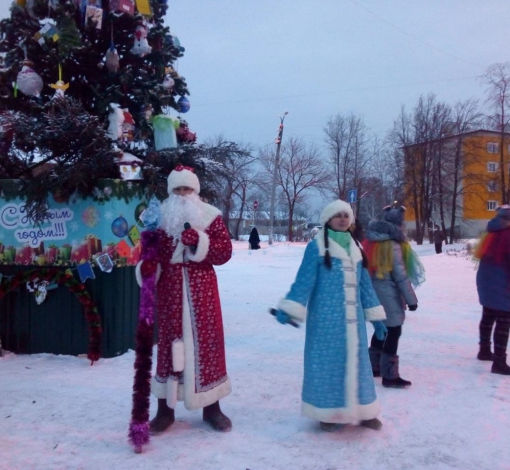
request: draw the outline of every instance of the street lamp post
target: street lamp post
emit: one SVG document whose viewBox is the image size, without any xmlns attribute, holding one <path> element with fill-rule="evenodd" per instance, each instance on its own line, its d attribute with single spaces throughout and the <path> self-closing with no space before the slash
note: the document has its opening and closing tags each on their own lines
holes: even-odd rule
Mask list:
<svg viewBox="0 0 510 470">
<path fill-rule="evenodd" d="M 273 228 L 274 222 L 275 200 L 276 193 L 277 175 L 279 163 L 280 155 L 280 149 L 282 138 L 284 126 L 284 120 L 288 112 L 285 112 L 281 118 L 280 116 L 280 124 L 277 137 L 275 141 L 277 146 L 276 147 L 276 151 L 274 169 L 272 187 L 271 195 L 270 212 L 270 222 L 268 242 L 271 246 L 273 243 Z"/>
</svg>

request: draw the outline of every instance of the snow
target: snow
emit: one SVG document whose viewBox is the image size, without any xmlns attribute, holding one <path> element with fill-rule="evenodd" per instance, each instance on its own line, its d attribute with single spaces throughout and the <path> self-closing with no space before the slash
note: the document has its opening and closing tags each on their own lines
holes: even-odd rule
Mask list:
<svg viewBox="0 0 510 470">
<path fill-rule="evenodd" d="M 491 470 L 510 469 L 510 449 L 508 437 L 510 426 L 510 378 L 490 373 L 490 363 L 477 361 L 478 325 L 481 313 L 476 294 L 474 265 L 457 244 L 456 251 L 435 255 L 433 245 L 415 246 L 427 271 L 427 282 L 417 290 L 420 305 L 417 311 L 408 313 L 399 350 L 402 376 L 414 383 L 408 390 L 384 389 L 376 378 L 376 389 L 381 405 L 382 430 L 375 431 L 357 426 L 348 426 L 332 433 L 320 432 L 317 423 L 300 416 L 300 399 L 304 330 L 280 325 L 267 312 L 286 292 L 292 283 L 306 244 L 262 244 L 262 250 L 248 251 L 246 242 L 234 242 L 235 250 L 231 262 L 217 268 L 224 315 L 228 368 L 233 384 L 233 393 L 221 401 L 222 409 L 233 420 L 233 430 L 226 434 L 214 432 L 201 419 L 201 411 L 188 411 L 179 403 L 176 412 L 176 421 L 168 432 L 151 438 L 151 442 L 138 456 L 126 440 L 131 411 L 134 352 L 130 351 L 120 357 L 101 360 L 92 367 L 84 357 L 59 356 L 47 354 L 25 355 L 8 354 L 0 360 L 0 470 L 159 469 L 241 470 L 434 469 Z M 151 400 L 151 417 L 155 411 L 155 400 Z"/>
</svg>

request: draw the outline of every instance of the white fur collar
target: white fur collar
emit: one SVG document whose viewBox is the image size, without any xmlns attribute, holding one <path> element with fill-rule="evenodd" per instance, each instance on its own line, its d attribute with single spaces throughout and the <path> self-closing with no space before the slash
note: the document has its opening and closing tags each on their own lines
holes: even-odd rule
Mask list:
<svg viewBox="0 0 510 470">
<path fill-rule="evenodd" d="M 350 246 L 350 255 L 336 242 L 331 238 L 328 237 L 328 249 L 330 256 L 338 259 L 351 261 L 355 265 L 362 260 L 362 254 L 355 241 L 351 237 Z M 319 254 L 323 257 L 325 253 L 324 238 L 324 229 L 321 229 L 314 238 L 317 242 L 319 250 Z"/>
</svg>

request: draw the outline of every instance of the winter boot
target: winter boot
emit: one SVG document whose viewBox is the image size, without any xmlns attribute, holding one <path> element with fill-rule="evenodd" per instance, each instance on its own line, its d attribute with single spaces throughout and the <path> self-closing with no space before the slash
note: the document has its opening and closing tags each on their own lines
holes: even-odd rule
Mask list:
<svg viewBox="0 0 510 470">
<path fill-rule="evenodd" d="M 371 364 L 373 375 L 375 377 L 380 377 L 380 362 L 381 358 L 382 350 L 377 348 L 371 347 L 370 346 L 368 350 L 369 352 L 369 356 Z"/>
<path fill-rule="evenodd" d="M 360 421 L 360 425 L 374 430 L 379 430 L 382 428 L 382 424 L 380 420 L 378 418 L 374 418 L 372 419 Z"/>
<path fill-rule="evenodd" d="M 155 435 L 160 434 L 165 431 L 174 423 L 175 419 L 174 409 L 168 407 L 166 399 L 158 399 L 158 406 L 156 416 L 150 421 L 149 426 L 150 434 Z"/>
<path fill-rule="evenodd" d="M 506 363 L 506 354 L 499 356 L 495 355 L 491 370 L 492 373 L 503 375 L 510 375 L 510 367 Z"/>
<path fill-rule="evenodd" d="M 230 419 L 224 414 L 222 412 L 220 408 L 219 401 L 216 402 L 203 408 L 203 420 L 211 425 L 214 430 L 222 432 L 229 432 L 232 428 L 232 423 Z"/>
<path fill-rule="evenodd" d="M 479 354 L 478 352 L 477 358 L 478 360 L 485 361 L 493 361 L 494 357 L 492 352 L 491 351 L 491 342 L 481 341 L 480 340 L 479 346 L 480 344 Z"/>
<path fill-rule="evenodd" d="M 332 432 L 338 428 L 340 426 L 335 423 L 330 423 L 320 421 L 320 429 L 323 431 L 328 432 Z"/>
<path fill-rule="evenodd" d="M 382 353 L 381 358 L 381 366 L 382 386 L 389 388 L 404 388 L 410 386 L 412 382 L 402 379 L 399 375 L 399 356 Z"/>
</svg>

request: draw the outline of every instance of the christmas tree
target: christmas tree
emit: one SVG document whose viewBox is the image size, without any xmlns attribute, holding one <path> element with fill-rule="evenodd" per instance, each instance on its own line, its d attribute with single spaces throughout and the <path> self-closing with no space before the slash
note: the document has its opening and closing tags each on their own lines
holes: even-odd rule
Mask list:
<svg viewBox="0 0 510 470">
<path fill-rule="evenodd" d="M 143 178 L 154 194 L 162 191 L 167 174 L 177 162 L 185 164 L 196 163 L 197 147 L 193 145 L 196 137 L 176 114 L 187 112 L 189 108 L 187 81 L 176 71 L 176 63 L 185 50 L 163 21 L 167 10 L 167 0 L 17 0 L 11 5 L 10 16 L 0 23 L 0 179 L 20 179 L 30 213 L 35 221 L 44 211 L 48 193 L 58 192 L 61 198 L 69 198 L 73 193 L 85 197 L 90 195 L 98 178 L 120 178 L 119 162 L 127 162 L 142 169 Z"/>
</svg>

